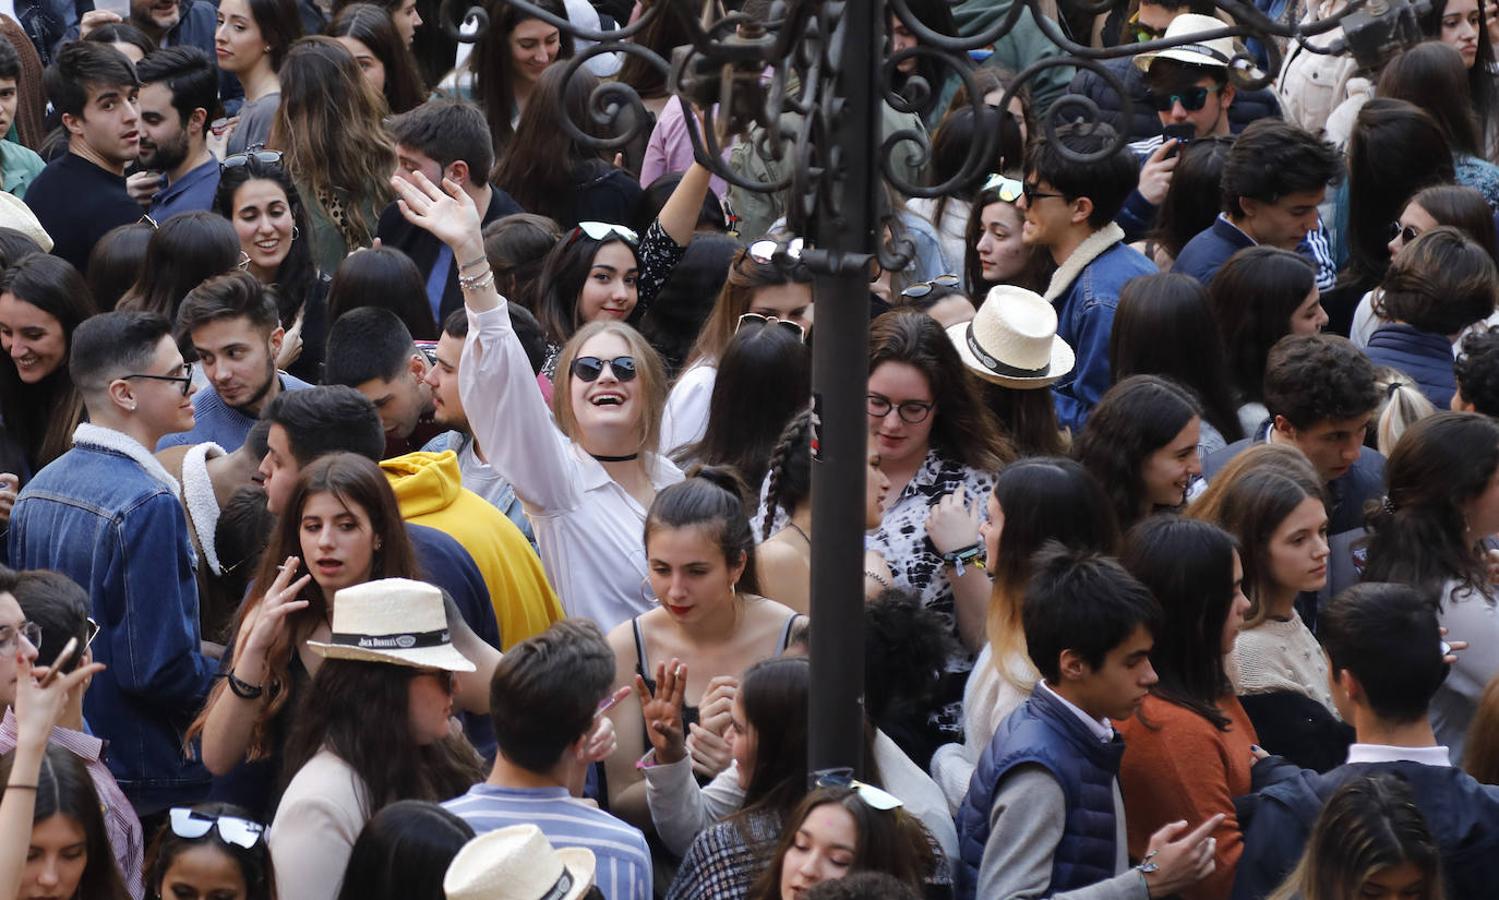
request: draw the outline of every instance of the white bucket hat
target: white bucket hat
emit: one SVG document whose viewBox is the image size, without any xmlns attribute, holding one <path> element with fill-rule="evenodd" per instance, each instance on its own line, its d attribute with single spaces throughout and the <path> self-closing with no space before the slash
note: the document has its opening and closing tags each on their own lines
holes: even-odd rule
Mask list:
<svg viewBox="0 0 1499 900">
<path fill-rule="evenodd" d="M 1149 51 L 1138 54 L 1134 59 L 1135 65 L 1143 71 L 1148 71 L 1151 64 L 1157 58 L 1170 60 L 1190 65 L 1206 67 L 1229 68 L 1236 52 L 1233 37 L 1221 37 L 1212 40 L 1186 44 L 1157 51 Z M 1169 24 L 1162 39 L 1178 39 L 1195 34 L 1206 33 L 1230 27 L 1227 22 L 1212 16 L 1187 13 L 1178 16 Z"/>
<path fill-rule="evenodd" d="M 1048 387 L 1073 369 L 1075 359 L 1073 349 L 1056 334 L 1058 321 L 1054 307 L 1035 292 L 1011 285 L 994 286 L 971 321 L 950 326 L 948 335 L 966 366 L 981 378 L 1010 388 L 1031 389 Z"/>
<path fill-rule="evenodd" d="M 331 634 L 329 642 L 308 641 L 307 646 L 324 658 L 357 660 L 472 673 L 477 667 L 452 646 L 442 591 L 433 585 L 404 578 L 385 578 L 341 589 L 334 595 Z"/>
<path fill-rule="evenodd" d="M 527 824 L 497 829 L 478 836 L 464 845 L 449 865 L 443 883 L 446 900 L 576 900 L 586 894 L 594 883 L 596 861 L 593 853 L 585 848 L 553 848 L 537 825 Z"/>
</svg>

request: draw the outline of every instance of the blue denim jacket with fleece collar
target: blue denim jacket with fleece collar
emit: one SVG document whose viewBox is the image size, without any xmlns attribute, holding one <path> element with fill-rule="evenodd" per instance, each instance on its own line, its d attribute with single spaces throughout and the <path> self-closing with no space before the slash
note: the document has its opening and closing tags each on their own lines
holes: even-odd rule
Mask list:
<svg viewBox="0 0 1499 900">
<path fill-rule="evenodd" d="M 199 800 L 210 785 L 207 771 L 184 753 L 183 734 L 206 697 L 216 665 L 201 654 L 198 594 L 194 574 L 196 561 L 177 481 L 134 439 L 118 431 L 83 422 L 74 433 L 74 447 L 40 471 L 20 493 L 13 510 L 8 545 L 13 566 L 19 569 L 53 569 L 70 577 L 89 592 L 93 617 L 101 627 L 91 651 L 108 668 L 95 676 L 84 698 L 84 713 L 94 733 L 108 741 L 107 761 L 121 788 L 141 815 Z"/>
<path fill-rule="evenodd" d="M 1109 344 L 1119 293 L 1124 284 L 1136 277 L 1159 271 L 1147 257 L 1123 243 L 1124 233 L 1118 224 L 1111 222 L 1082 242 L 1055 273 L 1044 296 L 1055 307 L 1058 319 L 1057 334 L 1074 350 L 1076 362 L 1072 371 L 1052 386 L 1059 426 L 1070 428 L 1074 437 L 1080 433 L 1089 413 L 1112 383 Z"/>
</svg>

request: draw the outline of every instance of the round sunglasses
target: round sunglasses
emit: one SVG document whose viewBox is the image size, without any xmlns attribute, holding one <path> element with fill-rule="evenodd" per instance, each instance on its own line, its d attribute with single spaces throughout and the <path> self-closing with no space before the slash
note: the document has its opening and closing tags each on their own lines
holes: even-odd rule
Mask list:
<svg viewBox="0 0 1499 900">
<path fill-rule="evenodd" d="M 621 356 L 606 360 L 595 356 L 583 356 L 574 360 L 570 369 L 572 375 L 590 384 L 600 378 L 606 366 L 612 371 L 615 378 L 622 383 L 634 380 L 637 374 L 635 359 L 631 356 Z"/>
</svg>

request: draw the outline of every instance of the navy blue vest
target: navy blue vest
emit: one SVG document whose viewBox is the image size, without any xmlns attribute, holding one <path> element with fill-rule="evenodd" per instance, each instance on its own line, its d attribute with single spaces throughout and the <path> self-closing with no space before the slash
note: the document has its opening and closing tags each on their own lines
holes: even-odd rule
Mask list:
<svg viewBox="0 0 1499 900">
<path fill-rule="evenodd" d="M 1117 734 L 1112 742 L 1103 743 L 1049 691 L 1037 688 L 1029 699 L 1004 720 L 979 761 L 958 816 L 960 866 L 955 867 L 955 899 L 966 900 L 974 897 L 984 848 L 990 836 L 990 816 L 998 786 L 1005 773 L 1021 764 L 1043 765 L 1061 786 L 1065 801 L 1064 833 L 1056 849 L 1047 895 L 1086 887 L 1115 876 L 1117 854 L 1113 789 L 1125 745 Z"/>
</svg>

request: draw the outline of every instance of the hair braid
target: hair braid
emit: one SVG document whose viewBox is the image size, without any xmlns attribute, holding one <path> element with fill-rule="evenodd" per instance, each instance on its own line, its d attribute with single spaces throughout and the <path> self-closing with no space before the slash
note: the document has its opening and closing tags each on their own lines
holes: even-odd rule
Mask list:
<svg viewBox="0 0 1499 900">
<path fill-rule="evenodd" d="M 808 442 L 811 419 L 811 409 L 807 408 L 797 414 L 788 423 L 771 455 L 768 473 L 769 480 L 762 526 L 762 540 L 769 538 L 773 529 L 777 510 L 782 500 L 781 494 L 785 486 L 787 468 L 792 464 L 796 452 L 800 446 Z"/>
</svg>

